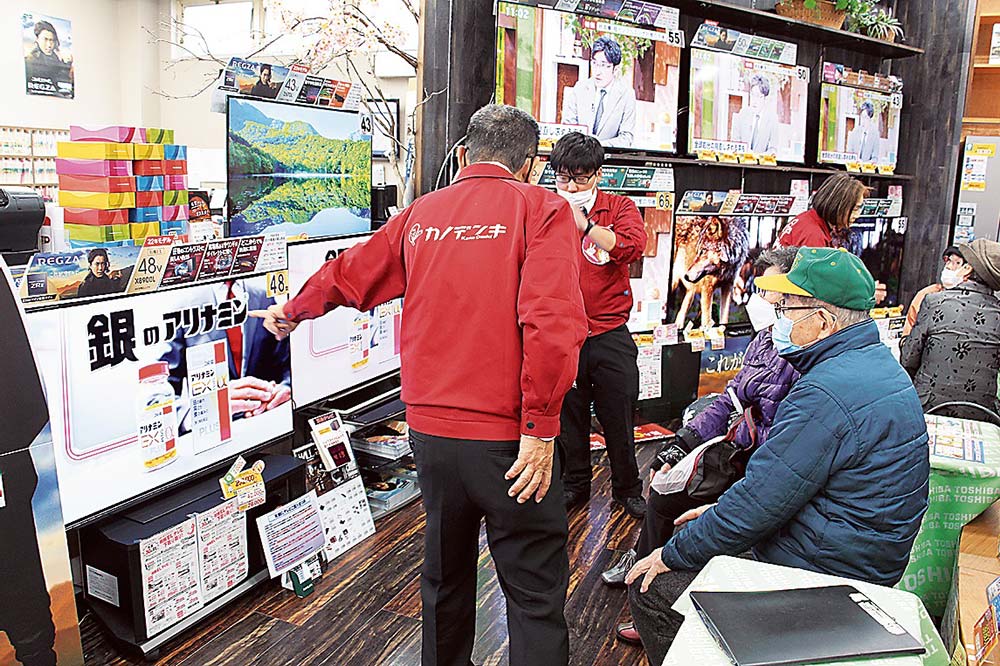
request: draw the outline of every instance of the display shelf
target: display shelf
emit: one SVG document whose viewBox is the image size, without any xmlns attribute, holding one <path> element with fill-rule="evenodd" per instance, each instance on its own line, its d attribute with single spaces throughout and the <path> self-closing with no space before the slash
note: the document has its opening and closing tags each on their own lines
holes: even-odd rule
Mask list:
<svg viewBox="0 0 1000 666">
<path fill-rule="evenodd" d="M 720 0 L 672 0 L 658 3 L 678 8 L 683 15 L 693 15 L 725 23 L 731 23 L 736 27 L 765 32 L 790 38 L 797 42 L 808 41 L 825 46 L 842 48 L 886 59 L 905 58 L 923 54 L 924 49 L 908 45 L 888 42 L 848 31 L 826 27 L 760 10 L 736 5 Z"/>
<path fill-rule="evenodd" d="M 412 497 L 408 499 L 399 505 L 389 510 L 377 509 L 372 509 L 372 517 L 375 522 L 385 517 L 397 512 L 419 500 L 423 494 L 419 492 Z"/>
<path fill-rule="evenodd" d="M 627 162 L 651 166 L 671 166 L 748 169 L 758 171 L 765 171 L 789 173 L 802 173 L 822 175 L 830 175 L 846 172 L 841 169 L 808 166 L 802 165 L 787 165 L 769 166 L 705 161 L 689 157 L 676 157 L 667 155 L 647 154 L 621 154 L 607 153 L 607 159 L 609 163 Z M 888 180 L 909 181 L 913 179 L 913 175 L 905 174 L 855 174 L 858 177 Z"/>
</svg>

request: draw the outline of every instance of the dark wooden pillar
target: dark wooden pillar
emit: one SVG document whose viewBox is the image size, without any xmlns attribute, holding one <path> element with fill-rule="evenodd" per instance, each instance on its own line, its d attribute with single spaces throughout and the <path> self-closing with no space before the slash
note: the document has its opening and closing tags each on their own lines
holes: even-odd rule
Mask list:
<svg viewBox="0 0 1000 666">
<path fill-rule="evenodd" d="M 901 120 L 899 173 L 912 174 L 913 180 L 904 184 L 904 210 L 909 218 L 902 276 L 903 303 L 908 303 L 916 291 L 936 280 L 941 267 L 941 253 L 948 243 L 954 215 L 954 206 L 961 152 L 960 141 L 968 77 L 976 0 L 936 0 L 932 3 L 900 3 L 900 18 L 907 31 L 907 41 L 925 48 L 924 56 L 893 62 L 891 71 L 903 78 L 905 102 Z"/>
<path fill-rule="evenodd" d="M 423 0 L 420 59 L 418 70 L 418 96 L 432 96 L 421 106 L 418 114 L 416 191 L 418 195 L 433 190 L 443 159 L 450 148 L 463 136 L 472 113 L 490 101 L 493 90 L 495 54 L 495 24 L 492 0 Z"/>
</svg>

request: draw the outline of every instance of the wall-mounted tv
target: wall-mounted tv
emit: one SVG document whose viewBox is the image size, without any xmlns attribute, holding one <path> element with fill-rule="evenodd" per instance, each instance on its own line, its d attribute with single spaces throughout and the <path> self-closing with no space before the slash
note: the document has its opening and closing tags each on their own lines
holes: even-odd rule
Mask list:
<svg viewBox="0 0 1000 666">
<path fill-rule="evenodd" d="M 871 165 L 894 168 L 897 164 L 902 95 L 827 83 L 823 83 L 821 89 L 819 159 L 820 163 Z"/>
<path fill-rule="evenodd" d="M 809 79 L 809 69 L 710 50 L 691 48 L 690 111 L 688 150 L 695 155 L 700 149 L 729 153 L 753 153 L 759 156 L 772 156 L 777 162 L 804 162 Z"/>
<path fill-rule="evenodd" d="M 859 218 L 851 228 L 848 249 L 862 259 L 876 281 L 876 307 L 893 307 L 900 304 L 900 285 L 905 238 L 906 218 L 872 218 Z"/>
<path fill-rule="evenodd" d="M 677 116 L 681 41 L 675 32 L 604 18 L 597 18 L 545 8 L 500 1 L 497 11 L 496 101 L 528 110 L 542 125 L 543 146 L 569 130 L 581 131 L 598 137 L 606 147 L 676 152 Z"/>
<path fill-rule="evenodd" d="M 360 114 L 332 109 L 230 97 L 228 101 L 227 127 L 229 236 L 246 236 L 278 231 L 293 239 L 351 234 L 371 231 L 371 182 L 372 138 L 370 132 L 363 129 Z"/>
</svg>

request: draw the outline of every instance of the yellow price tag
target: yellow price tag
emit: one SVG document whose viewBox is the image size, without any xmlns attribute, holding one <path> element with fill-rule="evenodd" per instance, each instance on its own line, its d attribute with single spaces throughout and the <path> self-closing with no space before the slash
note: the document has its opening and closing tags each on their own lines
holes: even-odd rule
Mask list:
<svg viewBox="0 0 1000 666">
<path fill-rule="evenodd" d="M 267 297 L 272 298 L 278 296 L 288 295 L 289 291 L 289 279 L 287 270 L 269 272 L 266 277 L 267 287 Z"/>
<path fill-rule="evenodd" d="M 767 166 L 777 166 L 777 162 L 776 155 L 772 154 L 758 156 L 758 161 L 760 165 Z"/>
<path fill-rule="evenodd" d="M 969 152 L 973 155 L 979 156 L 994 157 L 996 156 L 996 144 L 978 143 L 974 143 Z"/>
<path fill-rule="evenodd" d="M 704 149 L 699 149 L 697 152 L 697 157 L 699 160 L 710 161 L 717 161 L 717 155 L 714 150 Z"/>
<path fill-rule="evenodd" d="M 668 211 L 673 209 L 673 193 L 669 192 L 658 192 L 656 195 L 656 210 Z"/>
<path fill-rule="evenodd" d="M 724 163 L 735 164 L 739 163 L 736 153 L 730 152 L 725 152 L 718 155 L 718 162 Z"/>
<path fill-rule="evenodd" d="M 753 165 L 758 163 L 758 159 L 757 155 L 751 152 L 745 152 L 738 155 L 740 164 L 749 164 Z"/>
</svg>

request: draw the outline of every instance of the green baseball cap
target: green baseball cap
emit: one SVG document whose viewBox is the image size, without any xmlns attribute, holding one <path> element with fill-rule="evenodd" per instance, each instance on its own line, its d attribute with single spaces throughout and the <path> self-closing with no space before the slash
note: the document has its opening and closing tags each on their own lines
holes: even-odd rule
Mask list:
<svg viewBox="0 0 1000 666">
<path fill-rule="evenodd" d="M 847 309 L 863 311 L 871 310 L 875 305 L 875 280 L 859 258 L 843 249 L 801 247 L 797 254 L 790 271 L 786 274 L 757 277 L 754 282 L 758 289 L 780 293 L 811 297 L 829 304 Z"/>
</svg>

